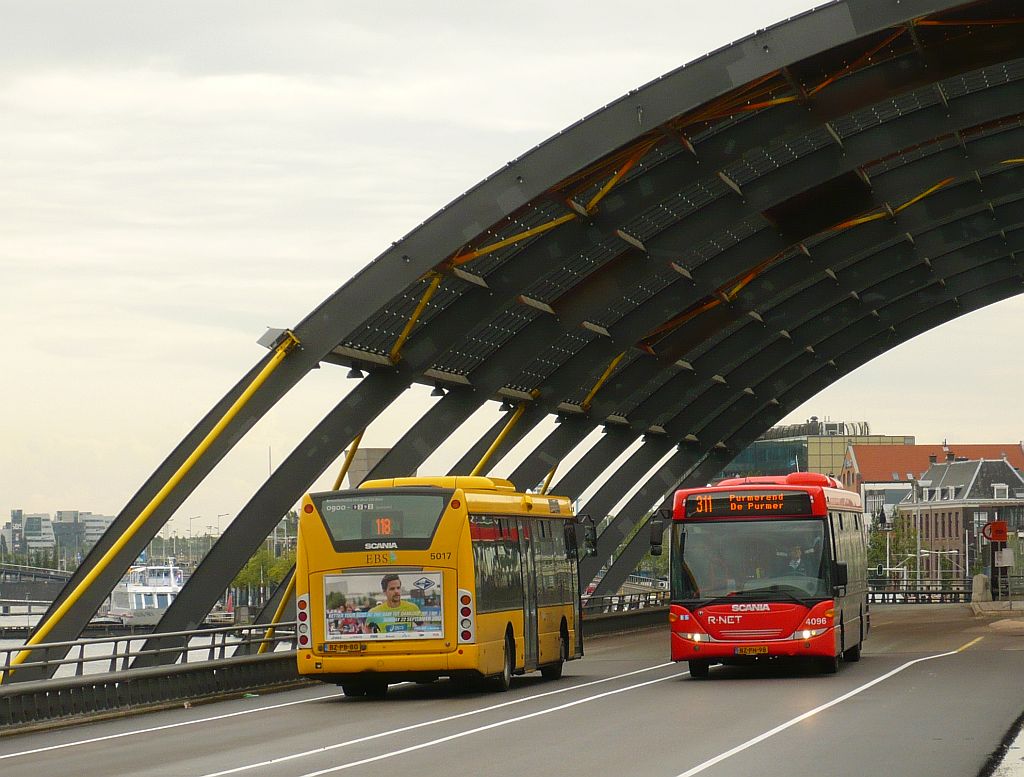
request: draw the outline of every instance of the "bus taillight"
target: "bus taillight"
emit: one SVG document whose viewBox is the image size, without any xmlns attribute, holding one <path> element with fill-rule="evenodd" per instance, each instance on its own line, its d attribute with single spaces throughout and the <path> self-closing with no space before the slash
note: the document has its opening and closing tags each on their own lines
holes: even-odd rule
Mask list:
<svg viewBox="0 0 1024 777">
<path fill-rule="evenodd" d="M 459 630 L 458 640 L 459 644 L 473 643 L 475 640 L 475 619 L 472 594 L 468 591 L 463 589 L 458 589 L 458 600 L 460 605 L 458 626 Z"/>
<path fill-rule="evenodd" d="M 309 595 L 305 594 L 296 598 L 297 622 L 298 620 L 297 633 L 298 631 L 297 639 L 298 645 L 303 648 L 307 648 L 311 643 L 309 617 Z"/>
</svg>

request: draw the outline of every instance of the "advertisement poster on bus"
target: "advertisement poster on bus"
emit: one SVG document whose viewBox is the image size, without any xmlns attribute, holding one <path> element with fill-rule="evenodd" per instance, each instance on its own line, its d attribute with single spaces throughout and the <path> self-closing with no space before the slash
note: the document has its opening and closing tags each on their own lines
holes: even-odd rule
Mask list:
<svg viewBox="0 0 1024 777">
<path fill-rule="evenodd" d="M 324 587 L 326 622 L 325 627 L 326 639 L 330 641 L 345 641 L 434 639 L 443 638 L 442 572 L 387 573 L 347 573 L 324 576 Z"/>
</svg>

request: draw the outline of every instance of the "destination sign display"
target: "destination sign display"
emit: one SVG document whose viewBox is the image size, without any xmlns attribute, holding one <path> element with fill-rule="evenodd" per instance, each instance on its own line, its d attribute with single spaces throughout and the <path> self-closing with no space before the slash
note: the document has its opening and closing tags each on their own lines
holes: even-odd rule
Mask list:
<svg viewBox="0 0 1024 777">
<path fill-rule="evenodd" d="M 808 493 L 800 491 L 750 490 L 745 489 L 741 491 L 728 491 L 694 494 L 687 496 L 685 508 L 687 517 L 734 517 L 768 515 L 783 515 L 792 516 L 807 515 L 811 513 L 811 499 Z"/>
</svg>

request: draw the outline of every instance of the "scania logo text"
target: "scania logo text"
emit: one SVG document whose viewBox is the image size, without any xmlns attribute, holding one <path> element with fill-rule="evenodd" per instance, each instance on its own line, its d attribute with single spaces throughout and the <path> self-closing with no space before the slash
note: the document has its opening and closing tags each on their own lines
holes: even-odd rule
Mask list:
<svg viewBox="0 0 1024 777">
<path fill-rule="evenodd" d="M 369 542 L 364 544 L 364 549 L 369 550 L 395 549 L 399 548 L 396 542 Z"/>
<path fill-rule="evenodd" d="M 752 604 L 735 604 L 730 607 L 733 612 L 766 612 L 770 611 L 770 606 L 765 603 L 754 603 Z"/>
</svg>

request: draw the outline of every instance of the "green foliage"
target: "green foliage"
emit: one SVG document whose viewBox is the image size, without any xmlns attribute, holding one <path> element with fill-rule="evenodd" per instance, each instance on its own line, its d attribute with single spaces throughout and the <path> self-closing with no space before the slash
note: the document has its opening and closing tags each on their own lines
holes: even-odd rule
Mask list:
<svg viewBox="0 0 1024 777">
<path fill-rule="evenodd" d="M 240 588 L 264 586 L 270 584 L 276 585 L 284 578 L 294 565 L 295 561 L 295 550 L 284 551 L 281 556 L 275 558 L 265 544 L 261 545 L 234 579 L 230 585 Z"/>
<path fill-rule="evenodd" d="M 889 549 L 889 565 L 893 567 L 900 566 L 911 571 L 916 570 L 914 557 L 907 560 L 908 555 L 913 556 L 916 552 L 916 539 L 911 521 L 897 517 L 893 522 L 893 529 L 889 531 L 874 529 L 870 532 L 868 552 L 868 564 L 870 569 L 880 564 L 884 567 L 886 563 L 886 545 L 888 539 Z"/>
</svg>

